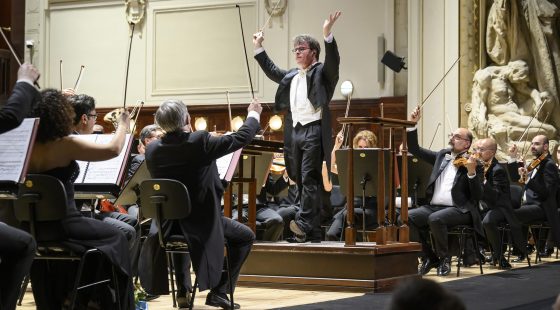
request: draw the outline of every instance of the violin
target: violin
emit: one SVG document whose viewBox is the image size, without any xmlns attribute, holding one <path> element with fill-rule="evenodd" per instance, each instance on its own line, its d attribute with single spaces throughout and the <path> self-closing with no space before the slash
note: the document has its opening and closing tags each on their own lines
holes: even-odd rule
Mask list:
<svg viewBox="0 0 560 310">
<path fill-rule="evenodd" d="M 520 173 L 520 179 L 517 181 L 522 184 L 528 183 L 527 182 L 527 177 L 529 172 L 530 172 L 539 166 L 543 160 L 547 157 L 548 153 L 544 152 L 538 157 L 532 161 L 525 167 L 526 171 L 525 173 Z"/>
<path fill-rule="evenodd" d="M 456 157 L 453 161 L 453 165 L 458 168 L 461 167 L 466 167 L 467 162 L 470 157 L 472 156 L 477 161 L 477 165 L 483 165 L 485 164 L 483 160 L 479 158 L 476 154 L 472 154 L 468 152 L 464 152 Z"/>
<path fill-rule="evenodd" d="M 537 158 L 532 161 L 526 168 L 528 172 L 532 171 L 533 170 L 540 165 L 541 162 L 546 158 L 548 154 L 547 153 L 543 153 Z"/>
</svg>

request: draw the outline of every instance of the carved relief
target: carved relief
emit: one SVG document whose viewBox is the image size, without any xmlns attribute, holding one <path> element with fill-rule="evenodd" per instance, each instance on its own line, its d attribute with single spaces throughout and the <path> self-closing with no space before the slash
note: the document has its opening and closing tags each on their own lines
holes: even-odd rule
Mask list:
<svg viewBox="0 0 560 310">
<path fill-rule="evenodd" d="M 471 97 L 470 113 L 468 119 L 469 128 L 474 132 L 475 138 L 492 137 L 498 141 L 499 157 L 503 156 L 509 145 L 515 142 L 529 143 L 536 134 L 546 134 L 551 141 L 552 146 L 557 144 L 559 132 L 555 129 L 560 125 L 559 91 L 560 87 L 560 44 L 558 39 L 560 35 L 560 9 L 556 1 L 540 0 L 494 0 L 489 8 L 486 23 L 485 48 L 486 55 L 491 65 L 477 71 L 474 76 Z M 527 136 L 522 138 L 523 132 L 527 132 Z"/>
</svg>

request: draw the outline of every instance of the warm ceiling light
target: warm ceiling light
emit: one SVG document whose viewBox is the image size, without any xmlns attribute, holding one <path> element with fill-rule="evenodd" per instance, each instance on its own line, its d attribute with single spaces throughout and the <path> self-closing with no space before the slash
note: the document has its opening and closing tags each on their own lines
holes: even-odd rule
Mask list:
<svg viewBox="0 0 560 310">
<path fill-rule="evenodd" d="M 269 123 L 270 129 L 276 131 L 281 129 L 283 124 L 283 122 L 282 118 L 278 115 L 274 115 L 269 119 Z"/>
<path fill-rule="evenodd" d="M 234 132 L 238 131 L 241 126 L 243 125 L 244 121 L 244 119 L 240 116 L 236 116 L 231 120 L 232 126 L 232 128 Z"/>
<path fill-rule="evenodd" d="M 206 130 L 207 128 L 207 119 L 204 117 L 196 117 L 195 119 L 195 123 L 194 123 L 196 131 L 197 130 Z"/>
</svg>

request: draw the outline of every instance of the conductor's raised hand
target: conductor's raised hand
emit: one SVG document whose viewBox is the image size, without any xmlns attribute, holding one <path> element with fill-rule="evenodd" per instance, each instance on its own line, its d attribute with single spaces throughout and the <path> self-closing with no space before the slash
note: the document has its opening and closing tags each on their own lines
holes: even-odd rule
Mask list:
<svg viewBox="0 0 560 310">
<path fill-rule="evenodd" d="M 260 48 L 262 47 L 262 43 L 264 40 L 264 32 L 262 31 L 256 32 L 258 33 L 253 34 L 253 41 L 255 48 Z"/>
<path fill-rule="evenodd" d="M 334 24 L 339 17 L 340 17 L 342 13 L 341 11 L 337 11 L 333 13 L 335 14 L 330 14 L 328 18 L 324 21 L 323 30 L 323 35 L 325 38 L 328 37 L 331 32 L 331 29 Z"/>
<path fill-rule="evenodd" d="M 253 99 L 249 106 L 248 107 L 248 112 L 254 111 L 258 113 L 260 115 L 262 111 L 262 107 L 260 103 L 259 103 L 257 99 Z"/>
<path fill-rule="evenodd" d="M 37 68 L 31 64 L 27 63 L 23 63 L 18 70 L 18 80 L 25 80 L 34 83 L 39 79 L 40 75 L 40 74 Z"/>
<path fill-rule="evenodd" d="M 417 106 L 411 113 L 410 116 L 410 121 L 417 122 L 420 120 L 421 116 L 421 112 L 420 107 Z"/>
</svg>

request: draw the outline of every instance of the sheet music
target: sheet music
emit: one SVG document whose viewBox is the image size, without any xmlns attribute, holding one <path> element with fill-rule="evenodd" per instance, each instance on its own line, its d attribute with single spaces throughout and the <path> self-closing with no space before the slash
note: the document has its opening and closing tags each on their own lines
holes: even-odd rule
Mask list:
<svg viewBox="0 0 560 310">
<path fill-rule="evenodd" d="M 218 171 L 220 179 L 223 180 L 230 181 L 232 177 L 238 162 L 242 149 L 240 149 L 232 153 L 227 154 L 221 157 L 216 160 L 216 164 Z"/>
<path fill-rule="evenodd" d="M 0 135 L 0 178 L 4 181 L 12 181 L 18 183 L 25 171 L 23 171 L 28 157 L 33 130 L 36 120 L 35 118 L 26 118 L 19 127 L 11 130 Z"/>
<path fill-rule="evenodd" d="M 77 161 L 80 171 L 75 183 L 82 183 L 84 179 L 87 169 L 89 162 L 83 161 Z M 86 140 L 92 143 L 95 143 L 98 135 L 96 134 L 88 134 L 86 135 L 71 135 L 74 137 L 81 139 Z"/>
<path fill-rule="evenodd" d="M 118 156 L 110 160 L 85 163 L 87 166 L 84 172 L 86 176 L 82 179 L 78 178 L 77 182 L 92 184 L 116 184 L 118 180 L 118 177 L 127 155 L 127 146 L 131 137 L 130 134 L 126 134 L 125 145 Z M 108 144 L 112 139 L 114 135 L 92 135 L 97 136 L 94 143 L 101 144 Z M 84 162 L 79 163 L 81 168 Z M 85 136 L 93 136 L 91 135 L 82 135 Z M 82 175 L 82 170 L 79 174 Z"/>
</svg>

